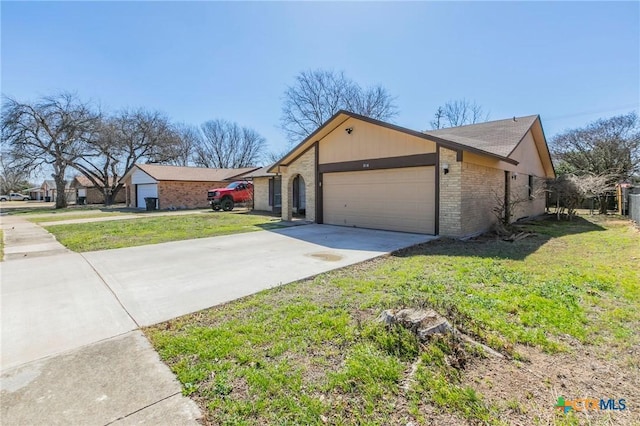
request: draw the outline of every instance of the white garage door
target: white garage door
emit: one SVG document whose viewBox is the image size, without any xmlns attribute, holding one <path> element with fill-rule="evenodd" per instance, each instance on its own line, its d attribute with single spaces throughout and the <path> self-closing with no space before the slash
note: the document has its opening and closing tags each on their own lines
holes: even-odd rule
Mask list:
<svg viewBox="0 0 640 426">
<path fill-rule="evenodd" d="M 137 208 L 146 208 L 145 197 L 158 197 L 157 184 L 137 184 Z"/>
<path fill-rule="evenodd" d="M 408 232 L 435 234 L 435 166 L 367 171 L 328 173 L 323 174 L 323 222 L 329 224 Z"/>
</svg>

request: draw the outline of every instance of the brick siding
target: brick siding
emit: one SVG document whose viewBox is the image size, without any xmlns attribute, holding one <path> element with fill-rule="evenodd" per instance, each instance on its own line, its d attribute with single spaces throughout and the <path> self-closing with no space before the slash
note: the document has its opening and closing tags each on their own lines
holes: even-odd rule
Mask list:
<svg viewBox="0 0 640 426">
<path fill-rule="evenodd" d="M 295 161 L 287 166 L 282 175 L 282 220 L 291 220 L 292 216 L 293 180 L 299 173 L 305 181 L 306 207 L 306 212 L 305 219 L 311 221 L 315 221 L 316 217 L 316 204 L 315 206 L 316 189 L 315 147 L 312 147 Z"/>
<path fill-rule="evenodd" d="M 504 170 L 463 162 L 462 165 L 462 183 L 461 192 L 462 196 L 461 211 L 461 216 L 462 220 L 461 224 L 460 235 L 474 235 L 491 229 L 498 219 L 493 212 L 494 208 L 499 205 L 500 200 L 504 200 Z"/>
<path fill-rule="evenodd" d="M 269 177 L 261 177 L 253 179 L 254 191 L 254 210 L 265 211 L 273 211 L 273 206 L 269 205 Z"/>
<path fill-rule="evenodd" d="M 440 166 L 438 168 L 440 189 L 439 198 L 439 234 L 445 236 L 457 237 L 463 235 L 461 221 L 462 201 L 461 197 L 462 163 L 456 160 L 457 155 L 455 151 L 447 149 L 441 147 L 439 156 Z M 448 173 L 444 175 L 443 164 L 449 164 Z"/>
<path fill-rule="evenodd" d="M 230 182 L 203 182 L 181 181 L 158 181 L 158 187 L 159 209 L 186 208 L 193 208 L 206 207 L 209 205 L 207 201 L 207 193 L 210 189 L 226 187 Z M 132 194 L 132 203 L 134 202 L 135 194 Z"/>
</svg>

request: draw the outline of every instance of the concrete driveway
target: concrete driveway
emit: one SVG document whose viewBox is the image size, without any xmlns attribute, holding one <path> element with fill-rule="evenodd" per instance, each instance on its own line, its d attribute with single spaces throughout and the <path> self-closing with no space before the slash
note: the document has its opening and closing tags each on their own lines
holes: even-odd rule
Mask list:
<svg viewBox="0 0 640 426">
<path fill-rule="evenodd" d="M 433 237 L 422 235 L 311 224 L 275 230 L 175 242 L 122 249 L 85 253 L 84 256 L 113 292 L 133 319 L 141 326 L 151 325 L 277 286 L 341 267 L 353 264 L 405 247 L 433 239 Z"/>
<path fill-rule="evenodd" d="M 283 284 L 376 257 L 404 247 L 431 240 L 431 236 L 320 225 L 305 225 L 273 230 L 79 254 L 53 248 L 49 256 L 41 244 L 26 244 L 15 253 L 16 258 L 0 263 L 0 286 L 2 419 L 12 424 L 109 424 L 113 423 L 194 424 L 199 412 L 194 403 L 180 395 L 180 386 L 138 329 Z M 38 235 L 35 226 L 11 224 L 10 232 Z M 40 239 L 49 243 L 50 234 L 38 227 L 44 233 Z M 2 224 L 7 238 L 7 222 Z"/>
</svg>

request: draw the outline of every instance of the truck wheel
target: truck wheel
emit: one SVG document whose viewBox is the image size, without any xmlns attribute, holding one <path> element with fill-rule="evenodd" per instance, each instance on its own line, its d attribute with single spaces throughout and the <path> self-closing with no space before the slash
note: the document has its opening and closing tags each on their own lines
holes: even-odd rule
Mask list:
<svg viewBox="0 0 640 426">
<path fill-rule="evenodd" d="M 227 199 L 222 200 L 221 205 L 222 209 L 225 211 L 231 211 L 234 207 L 234 203 L 232 199 L 227 198 Z"/>
</svg>

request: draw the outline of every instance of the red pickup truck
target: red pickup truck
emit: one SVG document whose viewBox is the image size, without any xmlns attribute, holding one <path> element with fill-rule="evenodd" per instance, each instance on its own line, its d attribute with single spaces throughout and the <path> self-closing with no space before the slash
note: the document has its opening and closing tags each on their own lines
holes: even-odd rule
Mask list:
<svg viewBox="0 0 640 426">
<path fill-rule="evenodd" d="M 207 199 L 213 210 L 218 210 L 231 211 L 237 203 L 245 203 L 251 201 L 253 198 L 253 187 L 252 183 L 244 181 L 231 182 L 226 188 L 216 188 L 208 191 Z"/>
</svg>

